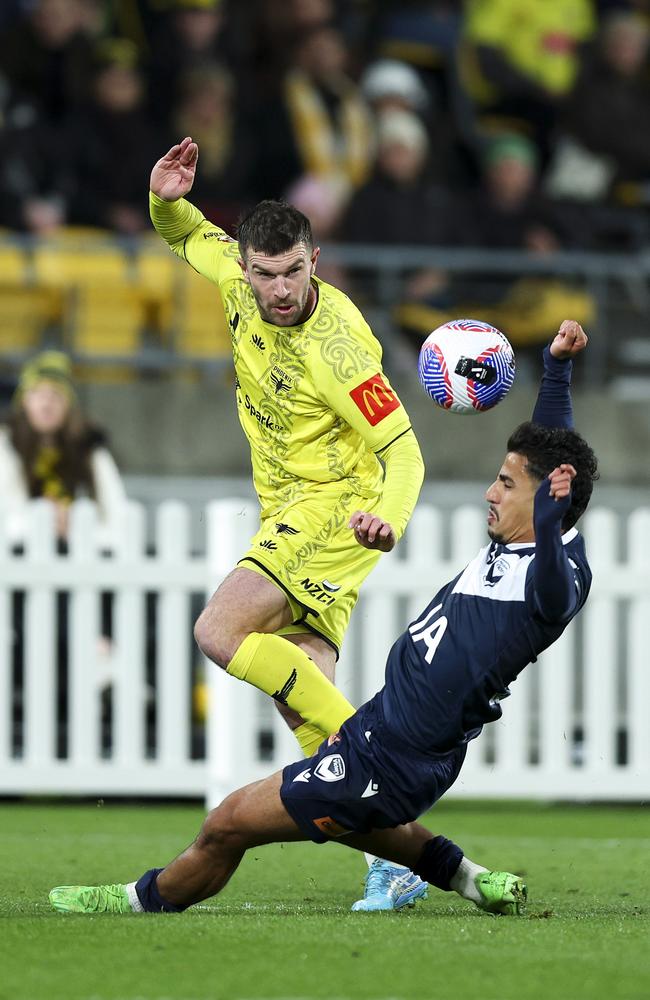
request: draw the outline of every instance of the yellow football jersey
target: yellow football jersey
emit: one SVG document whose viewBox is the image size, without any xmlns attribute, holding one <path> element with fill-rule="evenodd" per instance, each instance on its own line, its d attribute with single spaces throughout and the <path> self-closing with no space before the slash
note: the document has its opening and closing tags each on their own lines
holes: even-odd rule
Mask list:
<svg viewBox="0 0 650 1000">
<path fill-rule="evenodd" d="M 342 291 L 313 277 L 318 293 L 318 304 L 305 324 L 280 328 L 261 319 L 251 290 L 238 263 L 239 245 L 223 231 L 204 219 L 182 240 L 170 243 L 171 249 L 219 287 L 231 333 L 239 417 L 251 449 L 254 483 L 265 518 L 315 490 L 340 490 L 343 485 L 368 500 L 381 495 L 383 471 L 376 454 L 411 427 L 408 415 L 383 372 L 381 347 L 358 309 Z"/>
</svg>

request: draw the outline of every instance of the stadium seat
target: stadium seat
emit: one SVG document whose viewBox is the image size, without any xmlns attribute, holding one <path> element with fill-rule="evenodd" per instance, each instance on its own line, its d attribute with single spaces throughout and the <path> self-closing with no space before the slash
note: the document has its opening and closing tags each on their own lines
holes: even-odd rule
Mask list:
<svg viewBox="0 0 650 1000">
<path fill-rule="evenodd" d="M 179 286 L 174 324 L 174 346 L 178 354 L 190 360 L 203 361 L 222 361 L 231 357 L 231 340 L 228 325 L 219 292 L 214 285 L 189 267 L 185 267 Z"/>
<path fill-rule="evenodd" d="M 66 346 L 77 358 L 91 360 L 112 359 L 116 360 L 131 359 L 140 351 L 142 330 L 144 322 L 144 308 L 137 288 L 125 283 L 112 282 L 103 284 L 81 284 L 75 289 L 71 299 L 72 303 L 71 318 L 66 331 Z"/>
<path fill-rule="evenodd" d="M 55 239 L 43 241 L 35 248 L 33 258 L 34 274 L 37 282 L 43 286 L 61 289 L 66 289 L 86 283 L 118 282 L 127 280 L 129 269 L 128 259 L 120 247 L 95 237 L 76 241 Z"/>
<path fill-rule="evenodd" d="M 26 282 L 28 275 L 28 259 L 25 250 L 18 244 L 2 240 L 0 244 L 0 281 L 3 286 L 14 285 L 22 285 Z M 5 233 L 0 232 L 0 240 Z"/>
<path fill-rule="evenodd" d="M 184 270 L 187 266 L 162 245 L 160 238 L 156 234 L 155 239 L 142 238 L 134 260 L 134 281 L 138 288 L 146 311 L 147 325 L 158 332 L 165 342 L 171 329 L 173 318 L 173 305 L 176 286 L 182 277 Z"/>
<path fill-rule="evenodd" d="M 0 326 L 0 353 L 5 356 L 15 356 L 19 359 L 39 346 L 42 333 L 49 317 L 49 301 L 47 296 L 37 289 L 7 285 L 3 282 L 0 286 L 0 312 L 2 319 Z"/>
</svg>

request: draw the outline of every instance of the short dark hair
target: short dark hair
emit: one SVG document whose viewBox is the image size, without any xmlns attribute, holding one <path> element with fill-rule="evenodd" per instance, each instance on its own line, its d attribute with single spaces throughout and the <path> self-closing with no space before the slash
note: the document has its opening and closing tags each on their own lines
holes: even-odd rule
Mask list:
<svg viewBox="0 0 650 1000">
<path fill-rule="evenodd" d="M 562 529 L 566 530 L 574 525 L 587 507 L 592 493 L 594 481 L 599 478 L 596 455 L 586 441 L 573 429 L 549 427 L 530 422 L 524 422 L 517 427 L 507 442 L 507 450 L 526 457 L 526 470 L 530 476 L 541 482 L 554 468 L 564 463 L 572 464 L 577 474 L 571 486 L 571 503 L 562 521 Z"/>
<path fill-rule="evenodd" d="M 263 200 L 238 222 L 237 233 L 240 252 L 243 258 L 250 249 L 272 256 L 288 252 L 299 242 L 304 242 L 311 251 L 313 247 L 313 235 L 310 221 L 305 215 L 293 206 L 283 201 L 271 200 Z"/>
</svg>

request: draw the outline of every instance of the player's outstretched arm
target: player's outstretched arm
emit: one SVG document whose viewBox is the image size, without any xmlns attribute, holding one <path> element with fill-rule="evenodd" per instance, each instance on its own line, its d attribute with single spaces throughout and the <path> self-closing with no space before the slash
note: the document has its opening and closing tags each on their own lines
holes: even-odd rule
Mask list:
<svg viewBox="0 0 650 1000">
<path fill-rule="evenodd" d="M 156 162 L 151 173 L 150 184 L 150 190 L 162 200 L 172 202 L 184 197 L 190 192 L 194 182 L 198 157 L 198 145 L 189 137 L 185 137 L 180 143 L 175 145 L 162 157 Z"/>
<path fill-rule="evenodd" d="M 573 428 L 573 416 L 570 390 L 572 369 L 572 359 L 586 347 L 588 339 L 580 324 L 572 320 L 564 320 L 551 344 L 544 349 L 544 371 L 532 419 L 533 422 L 549 427 Z"/>
</svg>

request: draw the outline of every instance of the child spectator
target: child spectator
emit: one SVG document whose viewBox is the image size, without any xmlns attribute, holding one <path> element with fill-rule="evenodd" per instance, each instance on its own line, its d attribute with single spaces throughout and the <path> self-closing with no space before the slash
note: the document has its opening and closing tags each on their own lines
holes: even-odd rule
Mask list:
<svg viewBox="0 0 650 1000">
<path fill-rule="evenodd" d="M 105 432 L 87 420 L 80 407 L 72 380 L 70 362 L 66 355 L 56 351 L 44 351 L 26 364 L 21 372 L 11 412 L 0 426 L 0 514 L 4 515 L 6 532 L 12 544 L 19 545 L 24 541 L 28 500 L 35 498 L 46 498 L 54 504 L 57 535 L 62 548 L 67 545 L 69 505 L 77 497 L 87 496 L 97 502 L 100 521 L 97 540 L 98 548 L 110 549 L 114 544 L 126 498 L 124 486 L 115 462 L 107 446 Z"/>
</svg>

